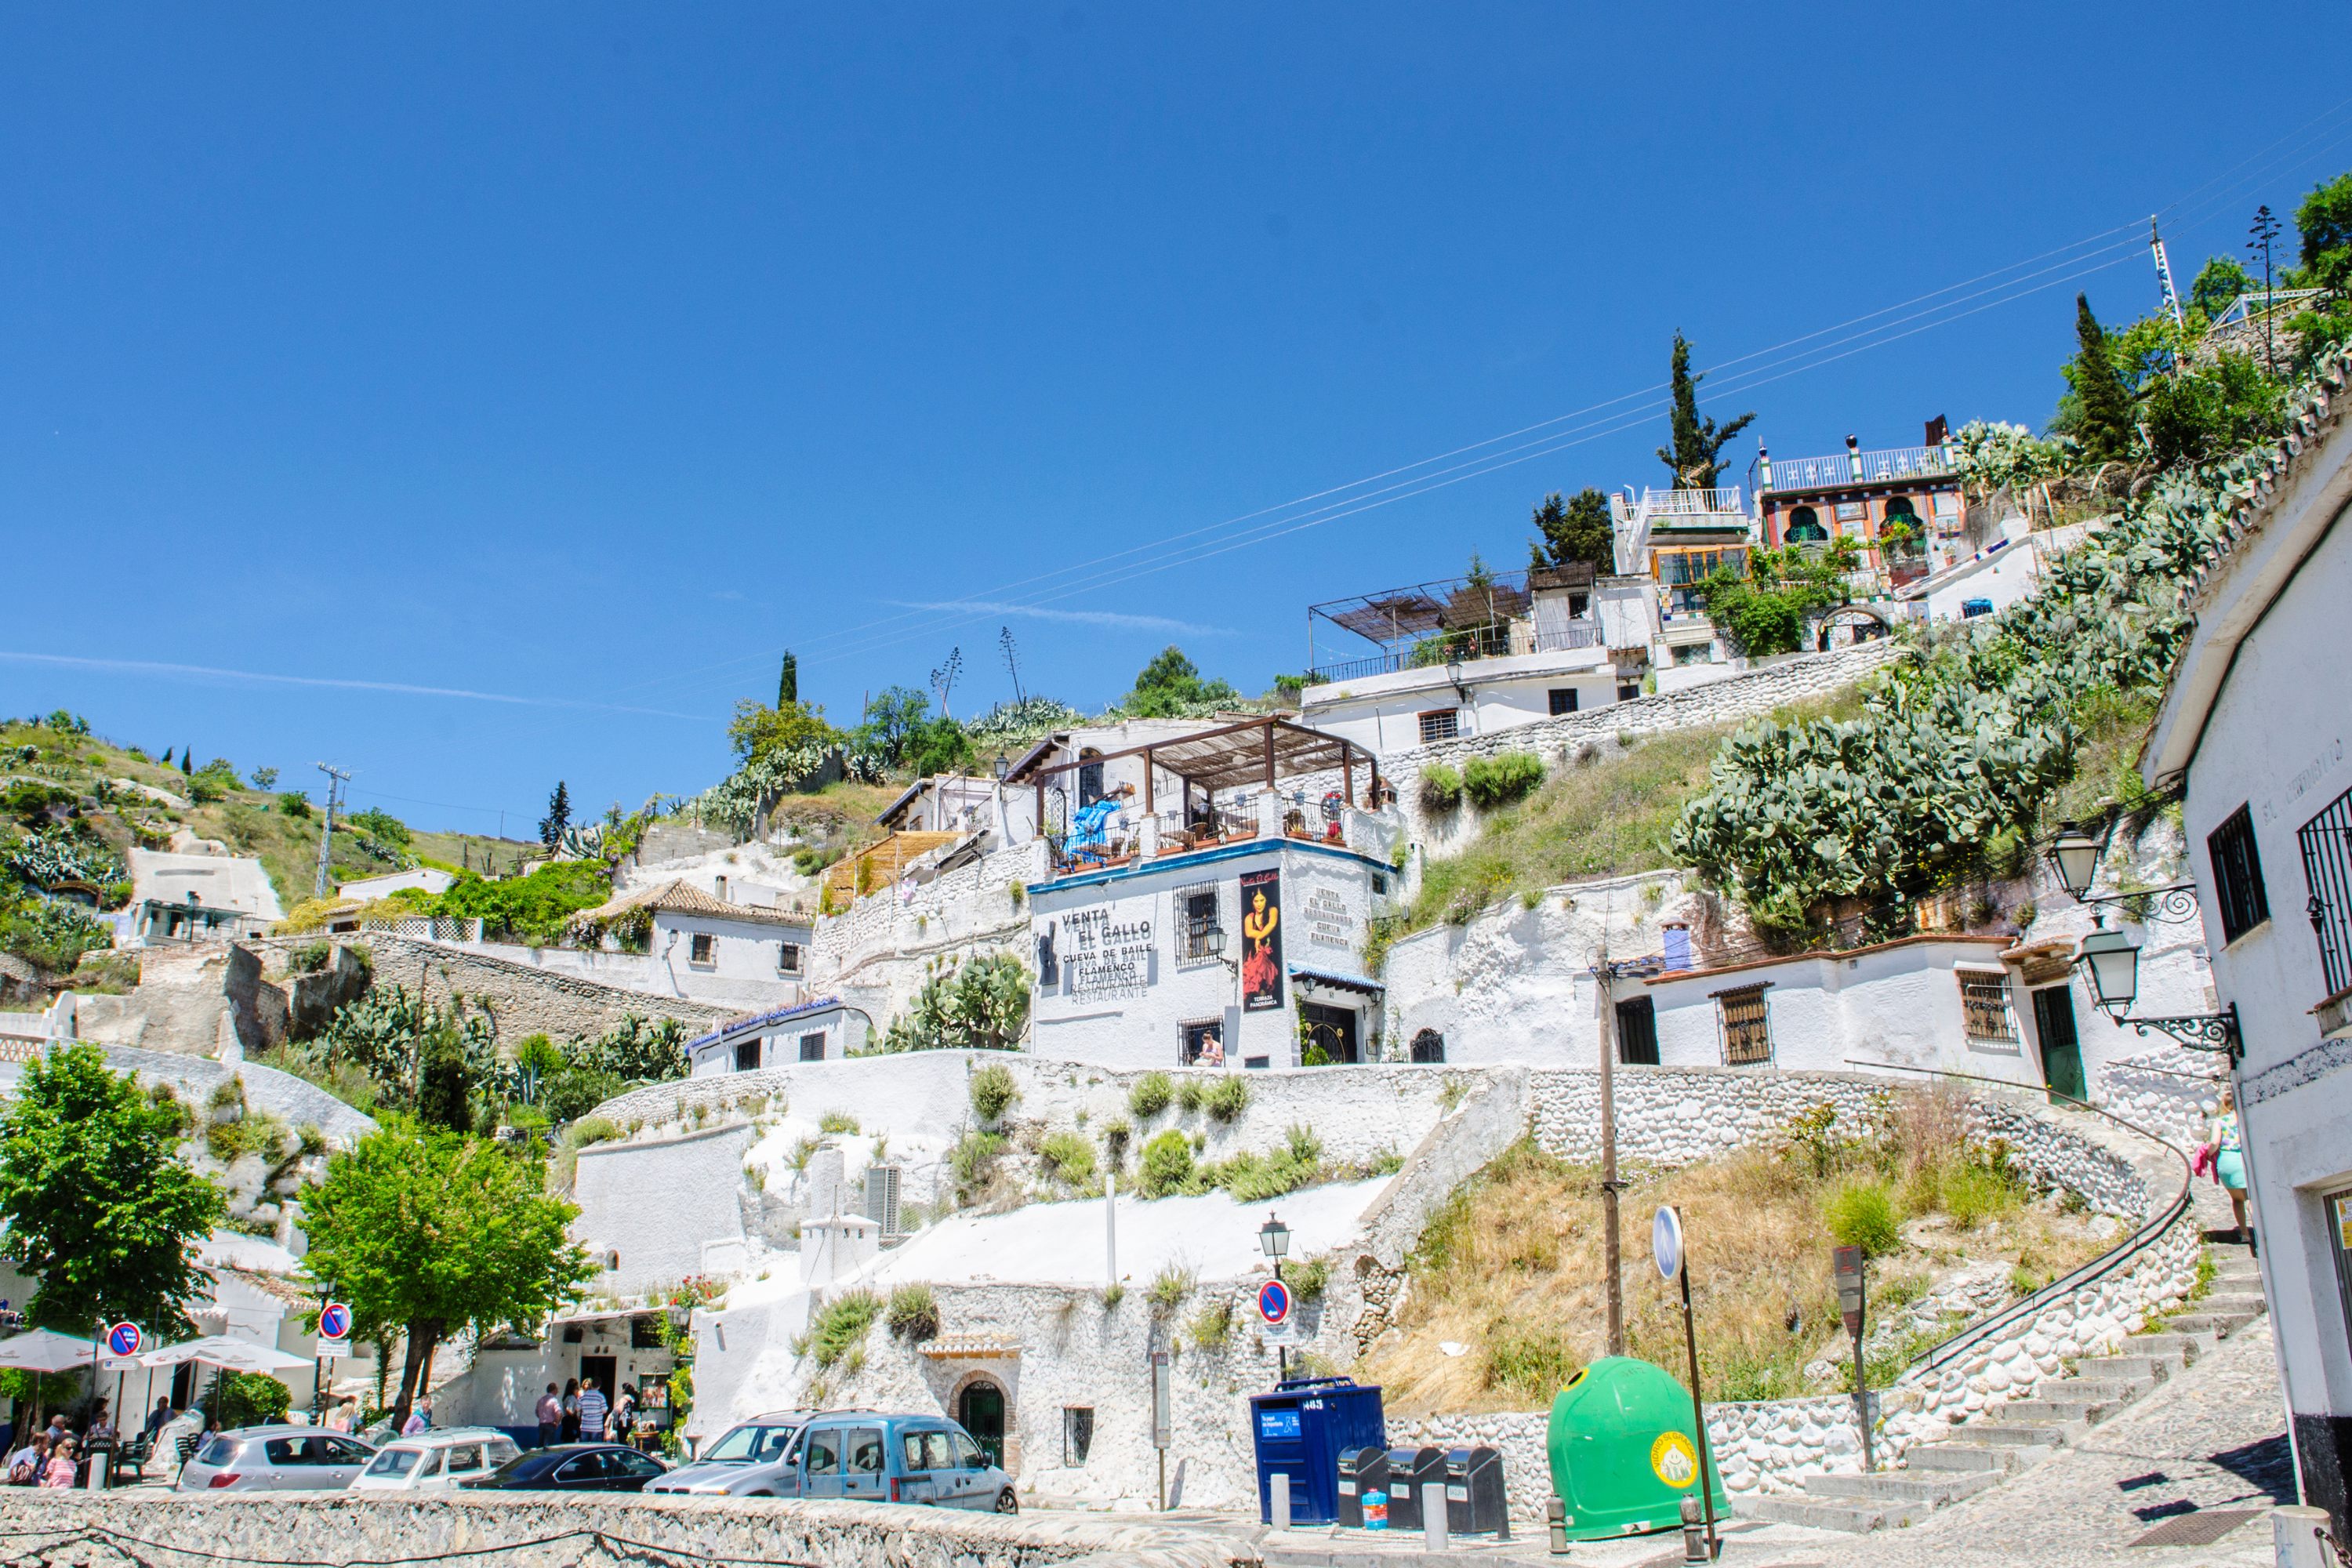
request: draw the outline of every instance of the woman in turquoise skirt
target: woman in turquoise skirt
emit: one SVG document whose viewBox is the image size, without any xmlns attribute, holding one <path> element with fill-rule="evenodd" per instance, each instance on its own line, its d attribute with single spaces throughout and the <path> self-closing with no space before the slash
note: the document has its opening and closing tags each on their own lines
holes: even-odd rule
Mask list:
<svg viewBox="0 0 2352 1568">
<path fill-rule="evenodd" d="M 2226 1087 L 2221 1089 L 2219 1110 L 2212 1124 L 2208 1142 L 2215 1152 L 2215 1175 L 2230 1197 L 2236 1221 L 2239 1241 L 2242 1244 L 2249 1240 L 2246 1218 L 2246 1176 L 2239 1122 L 2235 1112 L 2233 1090 Z"/>
</svg>

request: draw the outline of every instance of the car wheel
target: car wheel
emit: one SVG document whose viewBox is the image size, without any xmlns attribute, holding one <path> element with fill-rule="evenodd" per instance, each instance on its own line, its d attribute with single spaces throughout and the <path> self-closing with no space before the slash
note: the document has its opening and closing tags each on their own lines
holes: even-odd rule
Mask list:
<svg viewBox="0 0 2352 1568">
<path fill-rule="evenodd" d="M 1017 1514 L 1019 1510 L 1019 1503 L 1013 1489 L 1008 1486 L 1000 1492 L 995 1501 L 995 1511 L 1000 1514 Z"/>
</svg>

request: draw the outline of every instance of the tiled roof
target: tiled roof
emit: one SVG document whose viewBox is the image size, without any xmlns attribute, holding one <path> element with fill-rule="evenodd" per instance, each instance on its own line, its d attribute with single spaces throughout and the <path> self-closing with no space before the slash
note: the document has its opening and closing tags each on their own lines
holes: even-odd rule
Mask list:
<svg viewBox="0 0 2352 1568">
<path fill-rule="evenodd" d="M 659 912 L 681 913 L 757 923 L 787 926 L 807 926 L 812 923 L 808 917 L 772 909 L 732 904 L 719 900 L 679 879 L 663 885 L 623 895 L 578 917 L 574 921 L 594 920 L 608 921 L 633 909 L 645 908 Z"/>
</svg>

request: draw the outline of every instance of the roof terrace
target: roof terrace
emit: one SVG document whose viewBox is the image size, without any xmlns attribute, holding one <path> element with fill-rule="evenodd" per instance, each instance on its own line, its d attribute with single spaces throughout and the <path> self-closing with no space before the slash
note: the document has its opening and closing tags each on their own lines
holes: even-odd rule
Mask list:
<svg viewBox="0 0 2352 1568">
<path fill-rule="evenodd" d="M 1602 637 L 1598 623 L 1576 617 L 1571 595 L 1590 593 L 1595 574 L 1588 563 L 1559 567 L 1484 574 L 1402 587 L 1309 606 L 1307 684 L 1316 685 L 1478 659 L 1597 647 Z M 1318 622 L 1370 643 L 1380 651 L 1353 658 L 1333 658 L 1328 636 L 1318 648 Z"/>
</svg>

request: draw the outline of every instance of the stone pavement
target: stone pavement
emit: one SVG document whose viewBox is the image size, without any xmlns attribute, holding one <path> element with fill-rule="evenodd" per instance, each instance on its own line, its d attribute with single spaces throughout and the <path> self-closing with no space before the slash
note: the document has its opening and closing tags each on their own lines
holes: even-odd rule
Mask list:
<svg viewBox="0 0 2352 1568">
<path fill-rule="evenodd" d="M 1747 1568 L 2007 1568 L 2016 1564 L 2066 1568 L 2127 1563 L 2162 1568 L 2189 1564 L 2253 1568 L 2273 1562 L 2268 1509 L 2296 1500 L 2269 1321 L 2265 1317 L 2216 1346 L 2125 1412 L 2091 1429 L 2085 1439 L 1979 1498 L 1954 1504 L 1912 1528 L 1856 1536 L 1778 1525 L 1737 1531 L 1723 1561 Z M 2255 1514 L 2213 1546 L 2130 1548 L 2133 1540 L 2190 1509 L 2253 1510 Z"/>
</svg>

